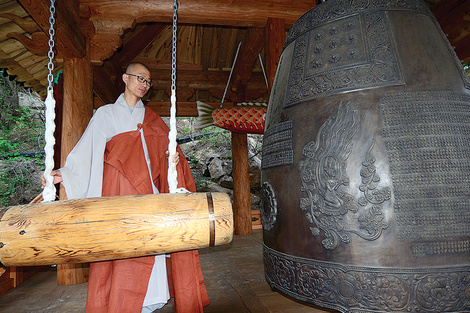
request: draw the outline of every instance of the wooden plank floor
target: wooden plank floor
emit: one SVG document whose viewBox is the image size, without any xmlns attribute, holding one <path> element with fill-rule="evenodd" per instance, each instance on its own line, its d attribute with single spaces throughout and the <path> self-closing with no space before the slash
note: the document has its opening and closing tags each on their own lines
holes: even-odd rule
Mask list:
<svg viewBox="0 0 470 313">
<path fill-rule="evenodd" d="M 235 236 L 231 244 L 203 249 L 200 250 L 200 257 L 203 273 L 211 304 L 205 308 L 204 313 L 242 313 L 246 312 L 261 313 L 315 313 L 336 312 L 296 301 L 272 290 L 265 281 L 262 254 L 262 230 L 254 230 L 252 236 Z M 56 281 L 56 272 L 52 267 L 50 270 L 37 274 L 18 287 L 0 295 L 0 313 L 35 313 L 39 312 L 56 313 L 83 313 L 86 299 L 87 283 L 71 286 L 57 286 Z M 155 312 L 162 313 L 174 313 L 173 301 L 170 301 L 164 308 Z"/>
</svg>

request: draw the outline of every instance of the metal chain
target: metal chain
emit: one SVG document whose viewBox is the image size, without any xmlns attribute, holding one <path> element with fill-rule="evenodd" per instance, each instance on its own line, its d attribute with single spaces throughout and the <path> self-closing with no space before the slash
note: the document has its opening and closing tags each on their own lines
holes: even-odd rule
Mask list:
<svg viewBox="0 0 470 313">
<path fill-rule="evenodd" d="M 50 10 L 50 14 L 49 23 L 50 23 L 49 34 L 50 37 L 48 42 L 49 46 L 49 50 L 48 54 L 49 60 L 47 67 L 49 71 L 49 73 L 47 77 L 48 83 L 48 87 L 47 89 L 48 91 L 53 89 L 52 84 L 54 77 L 52 73 L 54 69 L 54 65 L 52 61 L 54 59 L 54 55 L 53 48 L 55 44 L 53 37 L 54 37 L 55 33 L 54 27 L 55 23 L 55 17 L 54 19 L 55 9 L 55 0 L 51 0 Z"/>
<path fill-rule="evenodd" d="M 176 90 L 176 60 L 177 30 L 177 2 L 178 1 L 174 0 L 173 11 L 173 24 L 172 29 L 173 33 L 172 40 L 172 66 L 171 81 L 172 79 L 171 85 L 171 89 L 172 91 Z"/>
</svg>

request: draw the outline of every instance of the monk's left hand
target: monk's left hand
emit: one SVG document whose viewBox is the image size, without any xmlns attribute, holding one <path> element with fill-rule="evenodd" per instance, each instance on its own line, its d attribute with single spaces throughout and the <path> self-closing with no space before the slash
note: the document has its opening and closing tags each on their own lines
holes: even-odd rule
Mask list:
<svg viewBox="0 0 470 313">
<path fill-rule="evenodd" d="M 176 152 L 173 159 L 173 163 L 175 163 L 177 165 L 179 162 L 179 154 L 180 153 Z M 167 151 L 165 152 L 167 159 L 169 156 L 169 151 Z"/>
</svg>

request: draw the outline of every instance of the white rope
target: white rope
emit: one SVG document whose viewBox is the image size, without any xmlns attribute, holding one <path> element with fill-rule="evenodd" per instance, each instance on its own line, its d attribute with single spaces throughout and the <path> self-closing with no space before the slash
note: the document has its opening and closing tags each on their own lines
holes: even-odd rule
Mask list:
<svg viewBox="0 0 470 313">
<path fill-rule="evenodd" d="M 55 200 L 56 194 L 56 190 L 53 182 L 53 178 L 50 173 L 54 167 L 54 148 L 55 140 L 54 136 L 55 126 L 54 119 L 55 121 L 55 106 L 56 102 L 53 96 L 53 88 L 52 86 L 53 76 L 52 72 L 54 68 L 54 65 L 52 61 L 54 57 L 53 46 L 54 48 L 54 41 L 53 37 L 55 33 L 54 28 L 55 21 L 54 17 L 55 9 L 55 0 L 51 0 L 50 11 L 50 17 L 49 21 L 50 23 L 49 34 L 50 38 L 48 43 L 50 48 L 48 54 L 49 60 L 48 67 L 49 73 L 47 77 L 49 84 L 48 83 L 47 96 L 45 102 L 46 112 L 45 117 L 46 121 L 45 126 L 45 168 L 44 177 L 46 181 L 46 185 L 43 191 L 43 202 L 50 202 Z"/>
<path fill-rule="evenodd" d="M 173 13 L 173 24 L 172 31 L 173 29 L 172 42 L 172 66 L 171 81 L 172 79 L 171 88 L 171 96 L 170 121 L 169 144 L 168 149 L 169 153 L 168 162 L 168 176 L 167 176 L 169 187 L 169 193 L 180 193 L 189 192 L 184 188 L 178 188 L 176 165 L 173 161 L 176 154 L 176 149 L 177 145 L 176 140 L 177 135 L 176 122 L 176 54 L 177 32 L 177 2 L 178 1 L 174 0 Z"/>
<path fill-rule="evenodd" d="M 169 193 L 175 193 L 177 189 L 178 182 L 177 181 L 177 176 L 176 165 L 173 161 L 176 154 L 176 137 L 177 133 L 176 128 L 176 92 L 172 89 L 171 96 L 170 121 L 169 144 L 168 149 L 169 153 L 168 162 L 169 167 L 168 170 L 168 175 Z"/>
<path fill-rule="evenodd" d="M 44 202 L 50 202 L 55 200 L 56 194 L 56 189 L 53 183 L 53 178 L 50 174 L 54 167 L 54 149 L 55 139 L 54 137 L 55 125 L 54 121 L 55 117 L 55 104 L 56 102 L 53 96 L 53 90 L 48 90 L 47 96 L 45 102 L 46 109 L 45 138 L 45 169 L 44 176 L 46 181 L 46 185 L 43 191 L 43 196 Z"/>
</svg>

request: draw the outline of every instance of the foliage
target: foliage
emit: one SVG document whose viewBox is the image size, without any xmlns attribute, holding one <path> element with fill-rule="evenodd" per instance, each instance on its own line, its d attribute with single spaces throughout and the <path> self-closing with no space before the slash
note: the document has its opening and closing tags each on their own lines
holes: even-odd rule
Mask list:
<svg viewBox="0 0 470 313">
<path fill-rule="evenodd" d="M 222 129 L 218 127 L 212 126 L 208 126 L 210 127 L 205 128 L 205 132 L 210 133 L 210 135 L 202 139 L 201 140 L 201 144 L 204 144 L 209 143 L 215 148 L 222 146 L 230 145 L 231 141 L 231 132 L 227 130 Z"/>
<path fill-rule="evenodd" d="M 190 168 L 193 168 L 197 166 L 199 162 L 198 158 L 192 153 L 191 153 L 186 157 L 188 160 L 188 161 Z"/>
<path fill-rule="evenodd" d="M 39 150 L 43 148 L 43 140 L 44 125 L 40 118 L 35 118 L 30 108 L 20 106 L 18 98 L 18 90 L 21 90 L 22 86 L 17 86 L 15 82 L 10 80 L 2 75 L 0 75 L 0 155 L 10 152 L 21 152 Z"/>
<path fill-rule="evenodd" d="M 2 166 L 0 168 L 0 206 L 7 206 L 27 203 L 38 194 L 41 192 L 40 186 L 37 182 L 38 178 L 35 174 L 34 170 L 36 161 L 34 158 L 22 157 L 18 157 L 9 159 L 2 162 Z"/>
<path fill-rule="evenodd" d="M 22 86 L 17 85 L 15 81 L 11 80 L 0 71 L 0 156 L 9 156 L 9 158 L 1 160 L 0 167 L 0 198 L 1 206 L 13 205 L 27 203 L 36 195 L 40 193 L 39 178 L 36 172 L 39 164 L 39 168 L 44 165 L 41 157 L 29 157 L 20 155 L 21 152 L 26 152 L 42 150 L 43 144 L 44 125 L 40 117 L 35 117 L 32 111 L 28 108 L 19 105 L 18 93 L 25 90 Z"/>
<path fill-rule="evenodd" d="M 199 192 L 204 192 L 209 190 L 209 187 L 212 182 L 209 180 L 203 178 L 195 177 L 196 190 Z"/>
</svg>

